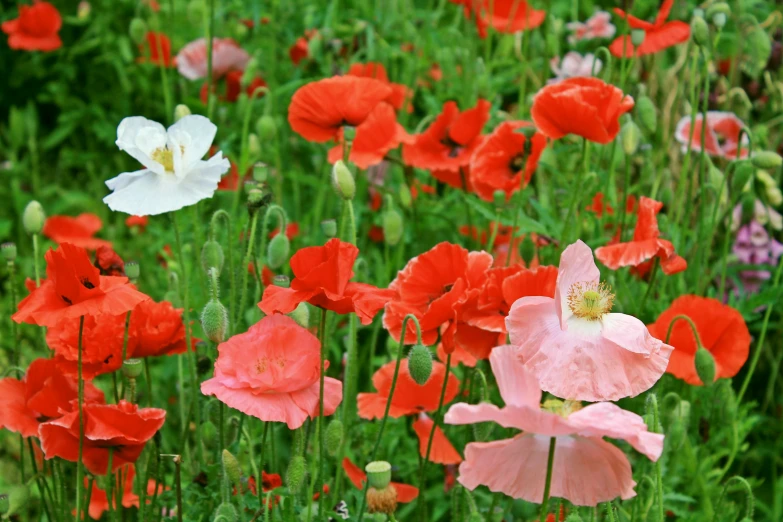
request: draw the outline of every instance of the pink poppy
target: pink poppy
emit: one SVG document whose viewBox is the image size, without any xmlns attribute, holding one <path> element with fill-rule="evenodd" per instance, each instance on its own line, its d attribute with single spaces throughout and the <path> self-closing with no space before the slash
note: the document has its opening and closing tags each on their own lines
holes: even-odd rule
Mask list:
<svg viewBox="0 0 783 522">
<path fill-rule="evenodd" d="M 291 430 L 301 426 L 308 417 L 315 418 L 319 412 L 320 343 L 316 337 L 289 317 L 275 314 L 264 318 L 253 326 L 245 333 L 234 336 L 219 345 L 214 377 L 201 384 L 202 394 L 216 396 L 220 401 L 237 410 L 265 421 L 285 422 Z M 336 379 L 325 376 L 324 391 L 324 415 L 332 415 L 342 400 L 342 382 Z"/>
<path fill-rule="evenodd" d="M 611 14 L 605 11 L 596 11 L 586 22 L 573 22 L 566 24 L 566 28 L 573 33 L 568 38 L 569 43 L 572 45 L 579 41 L 597 38 L 610 38 L 614 36 L 616 32 L 616 28 L 611 22 Z"/>
<path fill-rule="evenodd" d="M 526 367 L 538 380 L 542 389 L 564 399 L 592 401 L 613 400 L 640 394 L 657 382 L 666 369 L 672 347 L 651 336 L 644 324 L 636 318 L 625 314 L 610 313 L 614 297 L 609 287 L 599 281 L 599 271 L 594 261 L 591 249 L 580 240 L 566 248 L 561 257 L 554 297 L 523 297 L 514 303 L 506 320 L 511 343 L 518 347 L 520 357 Z"/>
<path fill-rule="evenodd" d="M 489 358 L 505 407 L 501 408 L 489 403 L 472 405 L 461 403 L 453 405 L 445 415 L 445 422 L 451 424 L 469 424 L 494 421 L 504 427 L 523 430 L 512 438 L 483 443 L 469 443 L 465 450 L 465 460 L 460 466 L 459 482 L 471 491 L 480 485 L 515 498 L 537 503 L 543 501 L 550 441 L 553 436 L 556 440 L 550 492 L 552 497 L 563 498 L 578 506 L 593 506 L 619 497 L 626 499 L 635 496 L 631 465 L 622 450 L 602 439 L 608 437 L 625 440 L 635 449 L 655 462 L 663 451 L 663 435 L 648 432 L 644 421 L 639 415 L 626 411 L 611 403 L 596 403 L 582 408 L 581 404 L 557 399 L 545 401 L 542 408 L 540 404 L 542 393 L 534 377 L 526 368 L 516 347 L 507 345 L 495 348 Z"/>
<path fill-rule="evenodd" d="M 244 70 L 251 56 L 232 39 L 228 38 L 214 38 L 213 43 L 212 56 L 213 60 L 212 67 L 212 78 L 220 78 L 232 70 Z M 176 58 L 177 68 L 181 75 L 190 80 L 194 80 L 207 77 L 207 43 L 205 38 L 200 38 L 191 42 L 181 49 Z"/>
<path fill-rule="evenodd" d="M 721 157 L 729 159 L 736 159 L 738 148 L 741 148 L 739 158 L 746 158 L 748 154 L 748 136 L 743 134 L 741 146 L 739 142 L 741 129 L 746 125 L 733 112 L 709 111 L 707 115 L 707 128 L 703 130 L 703 114 L 697 114 L 693 128 L 693 135 L 691 139 L 691 120 L 690 115 L 683 117 L 676 126 L 675 137 L 678 142 L 682 144 L 683 150 L 687 150 L 688 146 L 695 152 L 702 152 L 702 134 L 704 131 L 704 148 L 706 153 L 712 156 Z"/>
</svg>

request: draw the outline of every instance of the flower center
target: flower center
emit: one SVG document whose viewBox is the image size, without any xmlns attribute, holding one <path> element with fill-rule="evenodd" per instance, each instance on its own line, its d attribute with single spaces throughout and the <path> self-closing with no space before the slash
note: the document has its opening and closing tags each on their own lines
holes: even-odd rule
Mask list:
<svg viewBox="0 0 783 522">
<path fill-rule="evenodd" d="M 512 172 L 516 173 L 520 171 L 524 168 L 526 163 L 524 154 L 519 154 L 514 156 L 509 164 L 509 167 Z"/>
<path fill-rule="evenodd" d="M 171 150 L 166 147 L 162 147 L 155 150 L 152 154 L 152 159 L 163 166 L 166 172 L 172 173 L 174 172 L 173 159 L 173 155 Z"/>
<path fill-rule="evenodd" d="M 588 282 L 579 282 L 572 285 L 568 292 L 567 299 L 569 308 L 576 317 L 593 321 L 602 319 L 604 315 L 611 311 L 615 295 L 611 293 L 611 289 L 606 283 Z"/>
<path fill-rule="evenodd" d="M 547 399 L 542 405 L 542 409 L 550 412 L 565 418 L 574 413 L 582 409 L 582 405 L 580 401 L 553 399 Z"/>
</svg>

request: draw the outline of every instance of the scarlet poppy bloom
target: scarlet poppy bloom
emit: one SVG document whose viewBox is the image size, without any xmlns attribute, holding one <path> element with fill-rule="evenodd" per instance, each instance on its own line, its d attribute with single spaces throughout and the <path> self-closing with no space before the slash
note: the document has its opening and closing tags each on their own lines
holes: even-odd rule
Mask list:
<svg viewBox="0 0 783 522">
<path fill-rule="evenodd" d="M 432 373 L 429 379 L 424 385 L 420 385 L 414 381 L 409 372 L 407 359 L 402 359 L 398 377 L 389 411 L 389 416 L 394 418 L 437 410 L 444 382 L 446 368 L 444 364 L 434 361 Z M 373 376 L 373 383 L 377 393 L 359 393 L 357 397 L 358 413 L 361 418 L 369 420 L 383 417 L 391 388 L 396 361 L 390 361 L 382 366 Z M 460 381 L 450 372 L 444 398 L 444 405 L 452 401 L 457 395 Z"/>
<path fill-rule="evenodd" d="M 342 465 L 347 477 L 356 488 L 360 490 L 364 490 L 364 483 L 367 479 L 367 475 L 347 457 L 342 460 Z M 411 502 L 417 498 L 419 494 L 419 489 L 413 486 L 396 482 L 390 482 L 390 484 L 397 492 L 397 502 L 402 503 L 407 503 Z"/>
<path fill-rule="evenodd" d="M 392 93 L 392 89 L 378 79 L 343 76 L 329 78 L 307 84 L 296 91 L 289 106 L 288 121 L 294 131 L 309 141 L 324 142 L 337 137 L 340 130 L 345 125 L 357 127 L 365 121 L 381 102 L 387 99 Z"/>
<path fill-rule="evenodd" d="M 310 29 L 305 31 L 304 35 L 296 40 L 294 44 L 289 49 L 289 56 L 294 65 L 299 65 L 304 59 L 309 58 L 309 41 L 318 36 L 318 31 L 314 29 Z"/>
<path fill-rule="evenodd" d="M 116 471 L 124 465 L 135 462 L 143 450 L 146 443 L 164 424 L 166 411 L 158 408 L 142 408 L 123 400 L 118 403 L 109 405 L 90 403 L 83 405 L 84 426 L 83 453 L 83 461 L 85 468 L 93 474 L 104 475 L 108 472 L 109 449 L 112 450 L 112 471 Z M 78 459 L 79 436 L 79 411 L 75 409 L 57 419 L 43 423 L 39 429 L 42 448 L 47 460 L 57 457 L 73 462 Z"/>
<path fill-rule="evenodd" d="M 244 72 L 241 70 L 232 70 L 227 73 L 224 78 L 224 88 L 223 92 L 216 94 L 220 100 L 232 103 L 236 102 L 243 91 L 243 87 L 241 82 Z M 267 82 L 257 75 L 244 90 L 248 97 L 260 89 L 267 86 Z M 207 102 L 207 97 L 209 90 L 209 83 L 205 82 L 202 86 L 200 92 L 200 99 L 205 105 Z M 263 90 L 255 97 L 259 98 L 264 95 Z M 213 82 L 212 87 L 213 92 L 216 92 L 216 86 Z"/>
<path fill-rule="evenodd" d="M 124 262 L 120 256 L 109 246 L 101 246 L 97 249 L 94 266 L 99 269 L 100 275 L 105 276 L 125 276 L 124 267 Z"/>
<path fill-rule="evenodd" d="M 615 270 L 621 267 L 632 266 L 640 276 L 646 275 L 652 265 L 650 260 L 657 256 L 660 260 L 662 269 L 665 274 L 671 275 L 684 271 L 687 267 L 687 262 L 680 256 L 675 253 L 673 244 L 669 241 L 659 238 L 660 233 L 656 216 L 663 206 L 661 202 L 642 196 L 639 202 L 639 207 L 637 213 L 637 222 L 632 241 L 614 244 L 598 248 L 595 253 L 597 258 L 610 269 Z"/>
<path fill-rule="evenodd" d="M 9 35 L 8 44 L 11 49 L 49 52 L 60 48 L 63 45 L 58 33 L 62 25 L 62 18 L 57 8 L 48 2 L 35 0 L 32 6 L 19 5 L 19 17 L 2 23 L 2 31 Z"/>
<path fill-rule="evenodd" d="M 537 128 L 550 139 L 559 139 L 569 134 L 576 134 L 590 141 L 605 144 L 611 142 L 620 131 L 619 118 L 634 107 L 633 97 L 624 94 L 620 89 L 597 78 L 584 78 L 578 77 L 567 79 L 544 87 L 535 95 L 531 111 L 532 118 Z"/>
<path fill-rule="evenodd" d="M 243 71 L 250 59 L 249 53 L 243 49 L 232 38 L 213 38 L 212 45 L 212 78 L 217 79 L 222 77 L 230 71 L 235 70 Z M 181 75 L 190 80 L 207 78 L 208 68 L 207 43 L 206 38 L 200 38 L 185 45 L 179 52 L 176 57 L 177 68 Z"/>
<path fill-rule="evenodd" d="M 219 345 L 214 377 L 201 383 L 202 394 L 215 396 L 222 402 L 233 408 L 265 421 L 285 422 L 291 430 L 300 427 L 308 417 L 315 418 L 319 413 L 320 343 L 316 337 L 289 317 L 281 315 L 270 315 L 255 324 L 245 333 L 234 336 Z M 342 399 L 342 382 L 336 379 L 325 376 L 324 387 L 324 415 L 333 415 Z"/>
<path fill-rule="evenodd" d="M 675 132 L 675 138 L 683 147 L 684 152 L 689 148 L 696 152 L 701 152 L 703 146 L 706 153 L 715 157 L 721 157 L 732 160 L 737 159 L 739 150 L 739 158 L 747 158 L 749 151 L 749 140 L 747 135 L 742 134 L 742 141 L 740 145 L 740 136 L 742 129 L 746 124 L 733 113 L 717 111 L 707 111 L 706 128 L 704 130 L 704 122 L 702 113 L 697 114 L 693 126 L 690 115 L 684 117 L 678 122 Z M 704 143 L 702 146 L 702 136 L 704 132 Z"/>
<path fill-rule="evenodd" d="M 111 242 L 92 237 L 102 228 L 102 221 L 97 215 L 89 213 L 83 213 L 76 217 L 64 216 L 52 216 L 46 219 L 42 232 L 44 236 L 49 238 L 56 243 L 70 243 L 76 246 L 90 250 L 95 250 L 102 246 L 106 246 L 111 247 Z"/>
<path fill-rule="evenodd" d="M 631 465 L 624 452 L 603 439 L 607 437 L 625 440 L 635 449 L 653 461 L 657 461 L 663 450 L 664 435 L 649 432 L 643 419 L 634 413 L 626 411 L 611 403 L 599 403 L 586 406 L 570 401 L 548 400 L 541 406 L 542 391 L 535 378 L 525 367 L 522 356 L 515 346 L 496 347 L 489 359 L 505 406 L 501 408 L 489 403 L 472 405 L 463 403 L 452 405 L 445 417 L 445 422 L 458 425 L 491 422 L 522 431 L 512 438 L 488 442 L 469 443 L 465 449 L 465 460 L 460 466 L 459 483 L 471 490 L 482 484 L 494 492 L 501 492 L 514 498 L 539 503 L 543 500 L 548 467 L 547 463 L 551 437 L 556 438 L 554 458 L 551 464 L 551 495 L 566 499 L 577 506 L 592 506 L 617 498 L 628 499 L 635 495 Z"/>
<path fill-rule="evenodd" d="M 386 84 L 391 88 L 392 92 L 385 101 L 392 105 L 397 111 L 404 108 L 408 112 L 412 112 L 412 107 L 410 100 L 414 94 L 406 85 L 391 82 L 388 77 L 387 72 L 383 64 L 376 62 L 369 62 L 364 64 L 360 63 L 356 63 L 352 64 L 347 73 L 348 76 L 352 76 L 374 78 Z"/>
<path fill-rule="evenodd" d="M 475 13 L 475 22 L 481 38 L 486 37 L 488 26 L 501 33 L 514 33 L 534 29 L 542 24 L 546 15 L 546 11 L 533 9 L 526 0 L 480 0 L 473 4 L 480 4 Z M 471 0 L 466 0 L 465 5 Z"/>
<path fill-rule="evenodd" d="M 166 67 L 173 67 L 175 64 L 175 60 L 172 60 L 171 51 L 171 43 L 169 38 L 165 33 L 148 31 L 146 35 L 146 43 L 138 47 L 142 56 L 136 60 L 140 63 L 151 63 L 155 65 Z"/>
<path fill-rule="evenodd" d="M 289 288 L 270 286 L 265 289 L 262 300 L 258 305 L 265 314 L 288 313 L 292 311 L 302 302 L 306 301 L 313 305 L 342 314 L 355 312 L 363 324 L 370 324 L 375 315 L 393 295 L 394 291 L 379 289 L 369 284 L 350 282 L 353 275 L 353 265 L 359 253 L 358 247 L 334 237 L 323 246 L 316 246 L 300 249 L 290 258 L 290 265 L 294 276 Z"/>
<path fill-rule="evenodd" d="M 144 232 L 149 222 L 148 216 L 136 216 L 132 215 L 125 219 L 125 225 L 129 228 L 138 227 L 139 232 Z"/>
<path fill-rule="evenodd" d="M 690 25 L 681 21 L 666 22 L 675 0 L 664 0 L 653 23 L 647 22 L 639 19 L 618 8 L 614 9 L 615 13 L 622 18 L 626 18 L 631 28 L 644 31 L 645 35 L 644 41 L 638 48 L 634 48 L 630 35 L 621 36 L 615 39 L 609 47 L 610 52 L 617 57 L 625 57 L 642 56 L 659 52 L 671 47 L 687 41 L 690 37 Z"/>
<path fill-rule="evenodd" d="M 132 339 L 132 347 L 127 358 L 139 358 L 184 353 L 187 349 L 184 323 L 182 319 L 183 309 L 174 307 L 169 301 L 156 302 L 149 300 L 138 304 L 132 311 L 129 332 Z M 192 339 L 193 345 L 190 349 L 195 349 L 195 344 L 198 340 Z"/>
<path fill-rule="evenodd" d="M 139 496 L 133 493 L 133 489 L 135 476 L 135 466 L 131 465 L 124 465 L 115 478 L 115 490 L 112 496 L 112 508 L 115 512 L 119 507 L 118 502 L 121 495 L 121 505 L 126 508 L 139 507 Z M 93 481 L 88 512 L 91 519 L 98 520 L 109 509 L 109 505 L 107 492 L 98 486 L 98 481 Z M 89 482 L 86 477 L 84 480 L 85 491 L 88 486 Z M 122 492 L 119 491 L 122 486 Z"/>
<path fill-rule="evenodd" d="M 403 161 L 408 165 L 419 168 L 433 170 L 441 170 L 459 174 L 460 169 L 468 166 L 475 150 L 483 142 L 482 130 L 489 118 L 490 102 L 480 99 L 474 108 L 460 112 L 456 103 L 452 101 L 446 102 L 441 113 L 425 132 L 414 136 L 412 143 L 403 145 Z"/>
<path fill-rule="evenodd" d="M 355 137 L 350 151 L 349 160 L 361 169 L 366 169 L 383 161 L 388 152 L 398 147 L 402 141 L 406 143 L 413 141 L 401 125 L 397 123 L 396 115 L 392 106 L 387 103 L 383 102 L 377 105 L 364 121 L 355 128 Z M 344 136 L 341 128 L 336 137 L 338 144 L 329 151 L 328 158 L 331 163 L 343 158 Z"/>
<path fill-rule="evenodd" d="M 470 161 L 470 173 L 472 188 L 478 196 L 487 201 L 493 201 L 495 191 L 504 191 L 508 201 L 512 194 L 527 186 L 537 167 L 538 160 L 546 145 L 546 136 L 537 132 L 529 139 L 518 130 L 531 125 L 526 122 L 504 122 L 491 133 L 476 150 Z"/>
<path fill-rule="evenodd" d="M 734 377 L 748 359 L 751 338 L 748 328 L 741 314 L 735 309 L 715 299 L 693 295 L 685 295 L 676 299 L 649 327 L 651 334 L 664 340 L 676 316 L 683 315 L 690 318 L 695 325 L 702 347 L 712 354 L 716 368 L 715 379 Z M 694 358 L 697 350 L 697 345 L 692 328 L 686 320 L 678 319 L 672 328 L 669 342 L 674 348 L 666 372 L 693 385 L 703 385 L 696 371 Z"/>
<path fill-rule="evenodd" d="M 31 362 L 24 377 L 20 380 L 8 377 L 0 380 L 0 428 L 18 433 L 24 437 L 38 436 L 38 428 L 41 423 L 61 416 L 63 411 L 70 410 L 70 402 L 78 398 L 77 381 L 61 372 L 53 359 L 40 358 Z M 104 403 L 103 393 L 89 382 L 84 382 L 85 402 Z"/>
<path fill-rule="evenodd" d="M 434 426 L 435 431 L 430 449 L 429 461 L 436 463 L 445 465 L 454 464 L 459 464 L 463 459 L 447 438 L 442 429 L 434 424 L 434 421 L 422 412 L 412 426 L 419 440 L 419 450 L 422 458 L 426 457 L 430 438 Z"/>
<path fill-rule="evenodd" d="M 99 269 L 92 266 L 85 250 L 63 242 L 57 250 L 49 250 L 45 256 L 47 264 L 47 279 L 41 282 L 41 286 L 19 303 L 17 312 L 12 316 L 13 321 L 44 326 L 55 326 L 60 320 L 76 318 L 85 315 L 117 315 L 128 311 L 149 297 L 127 284 L 129 279 L 122 277 L 99 276 Z"/>
</svg>

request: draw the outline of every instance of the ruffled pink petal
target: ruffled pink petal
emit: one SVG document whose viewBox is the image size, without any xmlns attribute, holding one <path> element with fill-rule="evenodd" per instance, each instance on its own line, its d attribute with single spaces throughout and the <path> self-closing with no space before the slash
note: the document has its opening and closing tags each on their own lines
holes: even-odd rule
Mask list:
<svg viewBox="0 0 783 522">
<path fill-rule="evenodd" d="M 312 419 L 319 415 L 319 403 L 320 383 L 317 382 L 312 385 L 301 390 L 291 393 L 292 401 L 309 414 Z M 329 377 L 324 377 L 324 416 L 333 415 L 342 400 L 342 382 L 336 379 Z"/>
<path fill-rule="evenodd" d="M 203 382 L 200 389 L 204 395 L 213 395 L 225 404 L 246 414 L 260 419 L 264 421 L 285 422 L 289 429 L 296 429 L 304 423 L 308 416 L 308 412 L 302 409 L 292 398 L 292 394 L 283 394 L 269 393 L 256 395 L 249 388 L 239 389 L 226 388 L 218 379 L 214 378 Z"/>
<path fill-rule="evenodd" d="M 494 422 L 506 428 L 516 428 L 527 432 L 550 436 L 555 436 L 571 434 L 577 432 L 566 419 L 555 414 L 539 409 L 538 404 L 534 407 L 526 407 L 508 406 L 501 408 L 489 403 L 481 403 L 474 405 L 459 403 L 451 406 L 444 419 L 447 424 L 459 425 L 486 422 Z"/>
<path fill-rule="evenodd" d="M 495 347 L 489 357 L 491 367 L 499 388 L 501 396 L 507 406 L 525 406 L 538 408 L 540 403 L 542 394 L 536 379 L 524 366 L 515 347 L 510 345 Z"/>
<path fill-rule="evenodd" d="M 593 259 L 593 251 L 583 242 L 579 239 L 577 242 L 567 247 L 561 255 L 554 299 L 557 306 L 557 312 L 562 328 L 567 329 L 566 320 L 573 315 L 567 304 L 567 294 L 574 283 L 599 282 L 600 273 Z"/>
<path fill-rule="evenodd" d="M 602 334 L 604 338 L 628 351 L 649 356 L 657 353 L 668 361 L 669 356 L 673 348 L 652 336 L 645 325 L 638 319 L 632 316 L 618 313 L 609 313 L 602 320 L 603 327 Z"/>
</svg>

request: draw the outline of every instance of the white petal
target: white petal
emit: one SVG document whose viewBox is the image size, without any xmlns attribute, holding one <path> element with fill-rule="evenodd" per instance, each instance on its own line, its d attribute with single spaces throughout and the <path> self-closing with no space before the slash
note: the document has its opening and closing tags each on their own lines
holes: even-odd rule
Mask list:
<svg viewBox="0 0 783 522">
<path fill-rule="evenodd" d="M 116 145 L 150 170 L 163 174 L 165 170 L 162 166 L 151 158 L 153 151 L 166 145 L 166 132 L 164 127 L 159 123 L 138 116 L 123 119 L 118 127 Z"/>
<path fill-rule="evenodd" d="M 122 173 L 116 177 L 106 181 L 105 183 L 109 189 L 113 191 L 120 190 L 125 187 L 129 184 L 136 178 L 145 174 L 152 172 L 148 169 L 142 169 L 142 170 L 131 172 L 126 173 Z"/>
<path fill-rule="evenodd" d="M 206 117 L 199 115 L 189 115 L 181 119 L 168 129 L 169 138 L 175 143 L 184 147 L 183 161 L 182 166 L 186 171 L 191 165 L 200 160 L 207 154 L 214 140 L 218 128 Z"/>
</svg>

